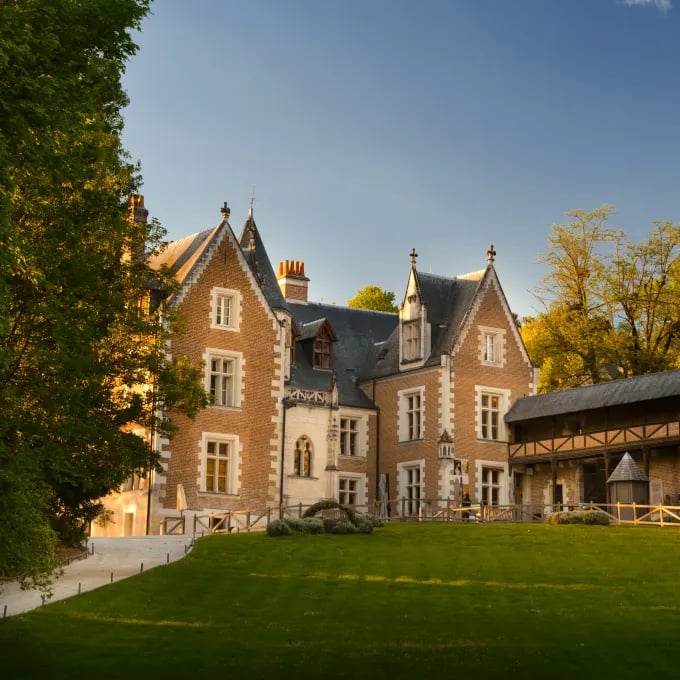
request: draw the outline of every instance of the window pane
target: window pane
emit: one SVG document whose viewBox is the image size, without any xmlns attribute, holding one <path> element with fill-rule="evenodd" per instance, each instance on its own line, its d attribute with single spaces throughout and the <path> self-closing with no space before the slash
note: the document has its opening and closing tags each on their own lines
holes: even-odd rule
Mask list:
<svg viewBox="0 0 680 680">
<path fill-rule="evenodd" d="M 214 458 L 208 458 L 206 462 L 206 491 L 214 491 L 215 481 L 214 483 L 215 462 Z"/>
<path fill-rule="evenodd" d="M 218 462 L 218 470 L 217 487 L 217 491 L 222 492 L 226 492 L 227 488 L 226 486 L 227 472 L 227 461 L 219 459 Z"/>
</svg>

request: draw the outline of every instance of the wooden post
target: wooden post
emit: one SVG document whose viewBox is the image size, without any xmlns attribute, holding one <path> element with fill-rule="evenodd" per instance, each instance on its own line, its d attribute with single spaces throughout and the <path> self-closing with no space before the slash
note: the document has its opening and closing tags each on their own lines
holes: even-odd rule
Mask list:
<svg viewBox="0 0 680 680">
<path fill-rule="evenodd" d="M 649 477 L 650 463 L 650 452 L 648 446 L 643 446 L 642 453 L 643 453 L 643 457 L 644 471 L 648 478 Z"/>
<path fill-rule="evenodd" d="M 605 474 L 605 501 L 608 506 L 610 502 L 610 498 L 609 487 L 606 480 L 608 480 L 610 475 L 610 455 L 608 452 L 604 452 Z"/>
<path fill-rule="evenodd" d="M 555 511 L 558 502 L 557 499 L 557 459 L 551 459 L 552 483 L 552 501 L 553 511 Z"/>
<path fill-rule="evenodd" d="M 633 515 L 634 525 L 637 525 L 637 517 L 636 504 L 634 500 L 633 503 Z"/>
</svg>

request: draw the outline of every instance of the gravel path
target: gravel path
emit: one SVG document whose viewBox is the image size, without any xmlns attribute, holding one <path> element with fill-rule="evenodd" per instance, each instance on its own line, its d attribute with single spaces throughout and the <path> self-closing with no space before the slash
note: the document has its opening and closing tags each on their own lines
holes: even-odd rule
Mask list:
<svg viewBox="0 0 680 680">
<path fill-rule="evenodd" d="M 142 571 L 180 559 L 192 548 L 193 540 L 191 536 L 152 536 L 148 537 L 93 538 L 88 541 L 88 558 L 74 561 L 69 565 L 64 567 L 64 574 L 53 581 L 53 596 L 46 602 L 51 602 L 67 598 L 83 592 L 110 584 L 113 573 L 113 582 L 138 574 Z M 0 584 L 0 617 L 16 615 L 37 608 L 43 604 L 43 597 L 39 590 L 22 591 L 16 583 Z"/>
</svg>

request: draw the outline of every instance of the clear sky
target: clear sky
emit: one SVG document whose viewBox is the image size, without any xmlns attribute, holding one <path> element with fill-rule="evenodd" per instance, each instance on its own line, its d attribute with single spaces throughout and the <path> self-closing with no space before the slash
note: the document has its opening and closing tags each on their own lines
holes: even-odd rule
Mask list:
<svg viewBox="0 0 680 680">
<path fill-rule="evenodd" d="M 451 276 L 485 267 L 488 244 L 495 244 L 497 272 L 513 310 L 524 316 L 538 308 L 531 294 L 544 270 L 535 260 L 545 250 L 551 224 L 566 222 L 565 211 L 614 203 L 617 211 L 612 224 L 641 241 L 657 217 L 680 222 L 680 0 L 156 0 L 138 38 L 140 50 L 129 64 L 124 83 L 132 102 L 125 112 L 124 144 L 134 160 L 141 161 L 146 206 L 164 225 L 173 240 L 218 224 L 224 200 L 231 206 L 231 225 L 238 236 L 254 193 L 254 215 L 274 266 L 282 259 L 304 260 L 312 300 L 344 304 L 364 284 L 377 284 L 403 298 L 412 248 L 416 247 L 420 270 Z"/>
</svg>

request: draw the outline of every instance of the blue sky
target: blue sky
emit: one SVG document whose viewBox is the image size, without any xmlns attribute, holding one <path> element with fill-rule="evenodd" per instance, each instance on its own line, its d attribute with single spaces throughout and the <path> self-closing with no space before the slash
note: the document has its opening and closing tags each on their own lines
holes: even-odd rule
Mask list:
<svg viewBox="0 0 680 680">
<path fill-rule="evenodd" d="M 229 201 L 232 228 L 239 234 L 254 192 L 255 217 L 274 266 L 282 259 L 304 260 L 313 300 L 343 304 L 367 283 L 394 291 L 399 301 L 404 293 L 412 246 L 419 252 L 418 269 L 451 276 L 483 268 L 489 243 L 497 250 L 496 269 L 513 310 L 524 316 L 538 308 L 532 294 L 544 270 L 535 260 L 546 248 L 551 224 L 564 222 L 566 210 L 612 204 L 618 209 L 611 225 L 624 229 L 634 241 L 644 238 L 656 218 L 680 221 L 680 0 L 200 0 L 156 0 L 138 38 L 140 50 L 129 63 L 124 83 L 132 102 L 125 113 L 124 143 L 132 158 L 141 162 L 146 204 L 174 240 L 217 224 L 223 201 Z"/>
</svg>

